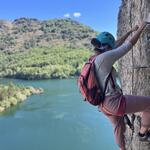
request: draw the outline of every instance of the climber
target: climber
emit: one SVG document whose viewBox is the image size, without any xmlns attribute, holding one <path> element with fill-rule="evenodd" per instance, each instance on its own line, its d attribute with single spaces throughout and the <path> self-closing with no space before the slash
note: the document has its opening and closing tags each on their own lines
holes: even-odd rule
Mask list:
<svg viewBox="0 0 150 150">
<path fill-rule="evenodd" d="M 148 24 L 150 24 L 150 18 L 149 18 L 145 20 L 147 21 L 142 21 L 142 23 L 138 26 L 136 26 L 129 31 L 125 35 L 115 42 L 115 39 L 111 33 L 105 32 L 100 33 L 97 37 L 92 39 L 90 43 L 94 46 L 94 50 L 95 54 L 97 54 L 96 58 L 94 62 L 96 75 L 97 75 L 100 86 L 104 89 L 107 76 L 111 73 L 112 77 L 108 82 L 105 93 L 105 98 L 103 102 L 98 106 L 100 111 L 104 113 L 108 118 L 112 124 L 114 128 L 114 133 L 116 142 L 120 148 L 120 150 L 125 150 L 125 145 L 124 134 L 125 130 L 124 115 L 126 114 L 130 114 L 138 112 L 142 112 L 141 121 L 141 127 L 139 131 L 138 136 L 141 141 L 150 141 L 150 133 L 148 130 L 150 127 L 150 97 L 142 96 L 124 95 L 117 81 L 117 73 L 113 65 L 116 61 L 127 53 L 137 42 L 141 34 L 147 25 Z M 134 32 L 135 30 L 135 32 L 131 38 L 127 39 L 130 34 L 130 33 Z"/>
</svg>

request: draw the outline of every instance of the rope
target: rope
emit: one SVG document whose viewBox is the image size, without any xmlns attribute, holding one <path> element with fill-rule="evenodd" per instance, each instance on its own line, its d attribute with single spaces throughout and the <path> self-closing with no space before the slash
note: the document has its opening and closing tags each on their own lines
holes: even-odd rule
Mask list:
<svg viewBox="0 0 150 150">
<path fill-rule="evenodd" d="M 131 138 L 129 143 L 127 147 L 127 150 L 128 150 L 131 145 L 133 139 L 134 131 L 134 124 L 135 118 L 135 114 L 132 114 L 131 118 L 131 121 L 129 126 L 132 131 Z M 130 120 L 128 120 L 129 118 L 128 119 L 126 118 L 129 122 Z"/>
</svg>

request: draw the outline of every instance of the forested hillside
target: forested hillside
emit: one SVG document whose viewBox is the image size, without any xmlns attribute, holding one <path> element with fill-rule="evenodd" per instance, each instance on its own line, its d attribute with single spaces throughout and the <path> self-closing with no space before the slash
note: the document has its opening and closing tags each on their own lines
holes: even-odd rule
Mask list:
<svg viewBox="0 0 150 150">
<path fill-rule="evenodd" d="M 40 21 L 36 19 L 21 18 L 13 21 L 0 21 L 0 77 L 10 77 L 22 79 L 38 79 L 61 78 L 67 78 L 78 75 L 83 64 L 91 54 L 91 48 L 90 39 L 96 36 L 96 32 L 91 28 L 71 19 L 57 19 L 44 21 Z"/>
<path fill-rule="evenodd" d="M 72 76 L 75 76 L 79 74 L 80 70 L 84 63 L 91 54 L 91 52 L 87 50 L 81 48 L 79 49 L 74 49 L 70 47 L 64 46 L 52 46 L 50 47 L 44 47 L 38 48 L 40 47 L 30 49 L 30 50 L 22 52 L 18 52 L 12 53 L 8 52 L 1 52 L 0 55 L 0 77 L 10 77 L 22 79 L 40 79 L 59 78 L 68 78 Z"/>
</svg>

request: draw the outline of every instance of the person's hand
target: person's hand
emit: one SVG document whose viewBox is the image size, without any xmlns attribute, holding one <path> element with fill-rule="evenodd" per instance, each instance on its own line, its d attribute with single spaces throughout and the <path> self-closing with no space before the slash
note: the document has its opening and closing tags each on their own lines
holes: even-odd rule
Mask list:
<svg viewBox="0 0 150 150">
<path fill-rule="evenodd" d="M 149 12 L 148 16 L 144 21 L 148 24 L 150 24 L 150 14 Z"/>
<path fill-rule="evenodd" d="M 134 26 L 131 30 L 131 32 L 137 31 L 139 27 L 137 24 L 136 26 Z"/>
</svg>

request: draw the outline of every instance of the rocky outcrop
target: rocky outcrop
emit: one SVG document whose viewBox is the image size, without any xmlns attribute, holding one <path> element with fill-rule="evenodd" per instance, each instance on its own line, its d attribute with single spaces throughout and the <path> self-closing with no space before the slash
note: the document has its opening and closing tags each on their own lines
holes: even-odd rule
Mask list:
<svg viewBox="0 0 150 150">
<path fill-rule="evenodd" d="M 146 29 L 137 43 L 130 52 L 119 61 L 119 68 L 122 79 L 122 84 L 125 95 L 126 93 L 136 95 L 143 95 L 147 96 L 150 95 L 150 26 L 146 28 Z M 147 16 L 150 11 L 150 1 L 148 0 L 122 0 L 122 3 L 118 17 L 118 37 L 122 36 L 124 34 L 130 29 L 137 24 L 138 24 Z M 140 114 L 136 114 L 136 118 L 134 123 L 135 129 L 135 133 L 134 133 L 132 142 L 130 142 L 131 138 L 131 133 L 130 129 L 127 129 L 126 135 L 127 139 L 127 146 L 130 144 L 129 150 L 149 150 L 150 148 L 150 143 L 139 142 L 138 138 L 137 138 L 136 134 L 138 131 L 140 124 Z"/>
</svg>

